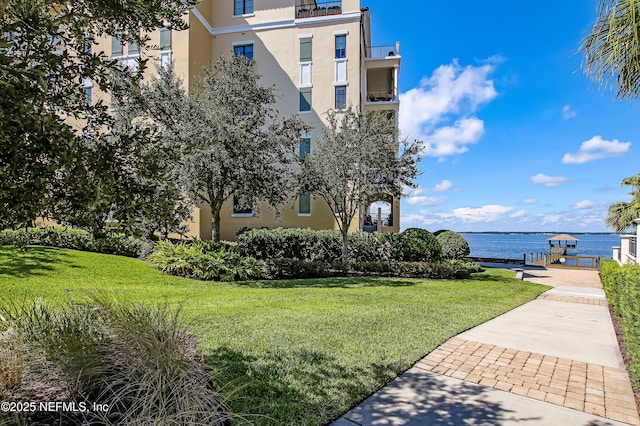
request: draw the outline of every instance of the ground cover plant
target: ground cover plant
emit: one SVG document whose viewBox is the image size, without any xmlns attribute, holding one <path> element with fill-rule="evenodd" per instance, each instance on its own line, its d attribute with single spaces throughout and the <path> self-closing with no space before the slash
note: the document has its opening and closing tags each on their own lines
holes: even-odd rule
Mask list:
<svg viewBox="0 0 640 426">
<path fill-rule="evenodd" d="M 0 293 L 14 301 L 42 297 L 59 304 L 67 298 L 81 298 L 89 290 L 99 289 L 147 303 L 165 303 L 169 306 L 182 306 L 185 319 L 195 334 L 207 365 L 212 368 L 215 387 L 224 397 L 233 413 L 242 413 L 248 423 L 264 425 L 295 425 L 328 423 L 373 392 L 450 337 L 537 297 L 547 287 L 513 279 L 513 273 L 499 270 L 488 270 L 467 280 L 436 280 L 372 277 L 355 277 L 300 280 L 252 281 L 230 283 L 197 281 L 163 274 L 148 264 L 136 259 L 35 246 L 24 253 L 13 247 L 0 247 Z"/>
<path fill-rule="evenodd" d="M 624 339 L 628 347 L 631 361 L 628 367 L 635 387 L 640 389 L 640 265 L 632 265 L 619 266 L 614 260 L 604 258 L 601 262 L 601 273 L 603 286 L 610 304 L 621 321 L 624 333 Z"/>
</svg>

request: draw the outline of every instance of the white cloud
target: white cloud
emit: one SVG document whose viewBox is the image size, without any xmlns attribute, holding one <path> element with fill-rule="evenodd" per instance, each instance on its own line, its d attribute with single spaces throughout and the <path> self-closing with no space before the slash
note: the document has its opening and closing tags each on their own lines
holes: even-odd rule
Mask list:
<svg viewBox="0 0 640 426">
<path fill-rule="evenodd" d="M 445 192 L 450 191 L 453 187 L 453 183 L 449 180 L 443 180 L 442 182 L 436 185 L 435 186 L 434 191 L 439 192 Z"/>
<path fill-rule="evenodd" d="M 449 64 L 438 67 L 430 77 L 424 77 L 418 86 L 400 95 L 399 127 L 403 135 L 409 138 L 422 139 L 425 143 L 424 155 L 442 157 L 467 152 L 466 145 L 477 143 L 484 133 L 484 122 L 473 115 L 481 105 L 491 101 L 498 95 L 493 82 L 489 77 L 502 58 L 491 58 L 482 65 L 462 67 L 456 59 Z"/>
<path fill-rule="evenodd" d="M 496 205 L 486 205 L 481 207 L 468 207 L 458 208 L 453 210 L 451 216 L 461 220 L 463 223 L 492 222 L 497 220 L 504 214 L 512 209 L 511 207 Z"/>
<path fill-rule="evenodd" d="M 564 185 L 568 183 L 568 178 L 564 177 L 555 177 L 549 176 L 542 174 L 538 174 L 530 178 L 533 183 L 542 185 L 546 187 L 556 187 Z"/>
<path fill-rule="evenodd" d="M 543 225 L 548 224 L 555 224 L 559 222 L 562 217 L 562 215 L 557 214 L 553 214 L 551 215 L 545 215 L 544 214 L 542 223 Z"/>
<path fill-rule="evenodd" d="M 615 139 L 611 141 L 605 140 L 600 136 L 595 136 L 589 140 L 582 143 L 578 152 L 574 154 L 570 153 L 566 153 L 562 159 L 562 164 L 582 164 L 593 161 L 611 157 L 621 157 L 630 154 L 631 142 L 620 142 L 619 140 Z"/>
<path fill-rule="evenodd" d="M 425 142 L 423 153 L 425 155 L 435 157 L 442 157 L 464 153 L 468 151 L 467 145 L 476 143 L 481 139 L 484 134 L 484 122 L 476 118 L 472 117 L 458 120 L 451 126 L 446 126 L 436 129 L 431 135 L 425 136 L 421 139 Z"/>
<path fill-rule="evenodd" d="M 586 209 L 590 208 L 594 206 L 594 203 L 588 200 L 584 200 L 574 204 L 572 208 L 577 209 Z"/>
<path fill-rule="evenodd" d="M 577 112 L 573 111 L 570 106 L 571 105 L 565 105 L 562 110 L 562 115 L 564 120 L 568 120 L 577 116 Z"/>
<path fill-rule="evenodd" d="M 524 200 L 523 199 L 523 204 L 531 205 L 532 204 L 536 204 L 537 202 L 537 200 L 532 198 L 528 198 Z"/>
<path fill-rule="evenodd" d="M 407 198 L 407 202 L 412 205 L 431 206 L 440 204 L 444 203 L 447 199 L 446 197 L 440 197 L 418 196 Z"/>
<path fill-rule="evenodd" d="M 520 218 L 526 216 L 526 211 L 524 210 L 520 210 L 516 212 L 515 212 L 509 216 L 512 218 Z"/>
</svg>

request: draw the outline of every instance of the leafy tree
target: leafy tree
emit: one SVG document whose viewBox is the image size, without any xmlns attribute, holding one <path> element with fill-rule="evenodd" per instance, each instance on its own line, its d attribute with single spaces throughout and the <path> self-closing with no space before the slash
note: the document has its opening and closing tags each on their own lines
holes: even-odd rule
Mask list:
<svg viewBox="0 0 640 426">
<path fill-rule="evenodd" d="M 138 78 L 140 74 L 133 74 L 100 51 L 90 48 L 93 41 L 104 35 L 118 35 L 125 41 L 138 43 L 143 51 L 148 39 L 140 35 L 140 30 L 153 30 L 168 22 L 176 29 L 186 28 L 181 16 L 195 1 L 152 0 L 143 2 L 132 0 L 115 1 L 109 0 L 2 0 L 0 6 L 0 147 L 0 227 L 23 225 L 53 209 L 51 204 L 59 201 L 58 197 L 69 191 L 63 186 L 67 181 L 59 178 L 61 171 L 73 169 L 80 155 L 88 153 L 82 145 L 86 140 L 96 140 L 112 123 L 107 107 L 103 103 L 87 104 L 83 83 L 90 80 L 94 86 L 107 93 L 112 89 L 115 74 L 118 80 Z M 139 67 L 143 71 L 145 63 L 141 59 Z"/>
<path fill-rule="evenodd" d="M 637 175 L 625 178 L 621 181 L 621 185 L 626 186 L 630 186 L 632 189 L 630 193 L 633 199 L 629 202 L 617 202 L 612 204 L 609 208 L 606 220 L 607 225 L 614 229 L 618 233 L 623 233 L 633 225 L 635 219 L 640 218 L 640 173 Z"/>
<path fill-rule="evenodd" d="M 640 15 L 640 3 L 636 0 L 599 0 L 598 15 L 592 28 L 582 42 L 580 50 L 584 55 L 583 66 L 587 74 L 594 80 L 605 86 L 614 78 L 618 88 L 616 97 L 621 98 L 637 98 L 640 93 L 640 39 L 639 35 Z"/>
<path fill-rule="evenodd" d="M 344 112 L 337 112 L 332 110 L 327 113 L 329 125 L 323 132 L 315 148 L 309 156 L 304 159 L 302 174 L 302 190 L 324 200 L 329 207 L 336 212 L 335 219 L 341 232 L 343 241 L 342 259 L 345 264 L 348 260 L 348 231 L 356 214 L 373 199 L 382 196 L 400 197 L 404 187 L 414 187 L 413 181 L 419 174 L 417 167 L 422 142 L 407 143 L 406 139 L 398 143 L 398 131 L 395 121 L 385 112 L 372 112 L 365 114 L 355 111 L 350 107 Z"/>
<path fill-rule="evenodd" d="M 167 141 L 171 141 L 183 155 L 180 168 L 180 185 L 196 204 L 207 204 L 212 210 L 213 240 L 220 239 L 220 212 L 224 203 L 236 196 L 243 207 L 252 207 L 257 214 L 258 203 L 264 201 L 276 207 L 284 203 L 292 194 L 295 182 L 294 175 L 298 160 L 295 154 L 300 135 L 308 129 L 297 116 L 281 120 L 275 109 L 275 88 L 261 85 L 252 60 L 242 57 L 220 58 L 213 67 L 204 69 L 204 75 L 188 95 L 171 69 L 160 71 L 160 78 L 142 91 L 138 101 L 139 111 L 147 123 L 151 122 L 163 129 Z"/>
</svg>

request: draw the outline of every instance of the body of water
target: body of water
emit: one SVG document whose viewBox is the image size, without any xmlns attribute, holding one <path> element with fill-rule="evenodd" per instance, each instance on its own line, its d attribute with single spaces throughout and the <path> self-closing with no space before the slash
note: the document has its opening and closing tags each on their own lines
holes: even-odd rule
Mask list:
<svg viewBox="0 0 640 426">
<path fill-rule="evenodd" d="M 511 259 L 522 259 L 524 253 L 548 252 L 548 239 L 557 234 L 521 234 L 515 233 L 493 234 L 472 234 L 462 233 L 470 245 L 471 256 Z M 598 256 L 602 258 L 612 258 L 612 246 L 620 246 L 620 236 L 612 234 L 601 235 L 585 234 L 570 234 L 579 240 L 577 244 L 577 254 L 581 256 Z"/>
</svg>

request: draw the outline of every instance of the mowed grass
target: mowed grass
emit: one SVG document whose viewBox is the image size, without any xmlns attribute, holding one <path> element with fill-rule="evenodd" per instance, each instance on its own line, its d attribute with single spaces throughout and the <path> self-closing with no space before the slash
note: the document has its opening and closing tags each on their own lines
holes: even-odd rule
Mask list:
<svg viewBox="0 0 640 426">
<path fill-rule="evenodd" d="M 152 303 L 167 303 L 182 307 L 188 327 L 195 333 L 208 365 L 214 369 L 215 381 L 235 413 L 242 413 L 250 424 L 295 425 L 326 424 L 379 388 L 448 338 L 535 298 L 548 287 L 513 279 L 513 272 L 490 270 L 461 281 L 388 278 L 348 278 L 230 283 L 202 282 L 164 275 L 143 261 L 121 257 L 50 248 L 30 248 L 26 254 L 12 247 L 0 247 L 0 295 L 18 300 L 42 297 L 52 300 L 83 297 L 87 291 L 106 291 L 127 299 Z"/>
</svg>

